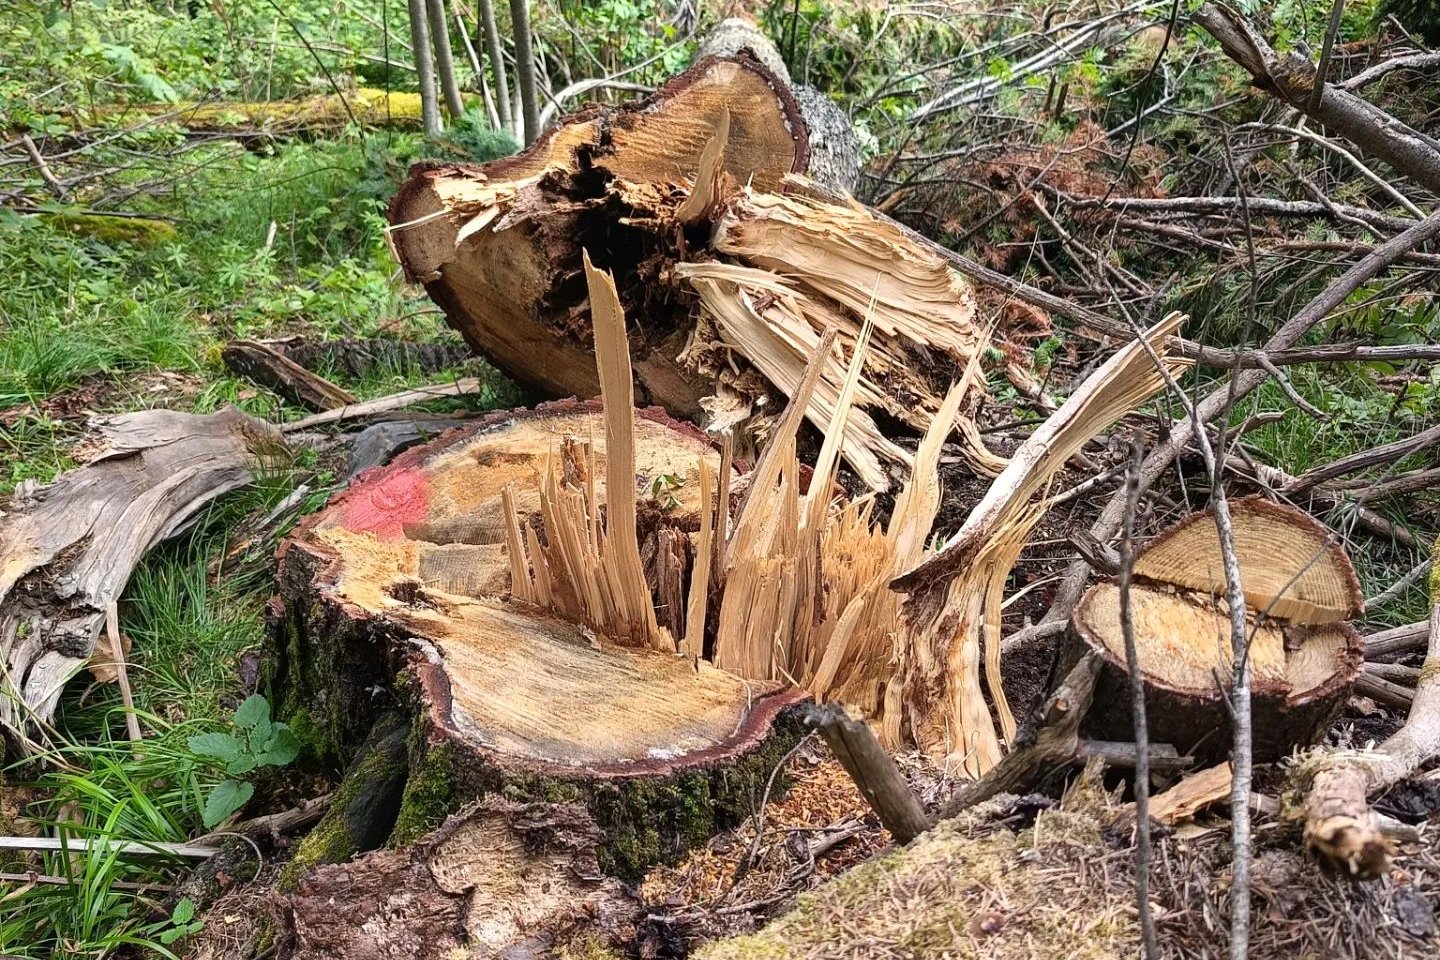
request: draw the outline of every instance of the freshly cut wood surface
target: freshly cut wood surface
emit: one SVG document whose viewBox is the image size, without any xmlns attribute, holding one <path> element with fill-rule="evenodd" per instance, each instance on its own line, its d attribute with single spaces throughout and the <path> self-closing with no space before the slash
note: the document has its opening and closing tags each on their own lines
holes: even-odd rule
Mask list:
<svg viewBox="0 0 1440 960">
<path fill-rule="evenodd" d="M 1352 565 L 1333 535 L 1302 510 L 1249 496 L 1231 503 L 1236 535 L 1236 552 L 1242 571 L 1242 581 L 1248 605 L 1290 623 L 1326 623 L 1354 618 L 1363 607 L 1363 596 Z M 1142 552 L 1135 565 L 1135 576 L 1182 586 L 1216 596 L 1224 595 L 1225 583 L 1217 528 L 1207 514 L 1198 514 L 1170 529 Z"/>
<path fill-rule="evenodd" d="M 543 472 L 566 438 L 587 438 L 600 465 L 608 463 L 605 422 L 598 405 L 571 403 L 497 419 L 458 431 L 439 443 L 367 476 L 308 525 L 298 543 L 330 559 L 321 590 L 332 599 L 434 643 L 452 690 L 455 728 L 493 751 L 526 760 L 605 767 L 673 758 L 723 745 L 743 722 L 754 688 L 725 673 L 666 654 L 627 646 L 509 598 L 511 572 L 503 501 L 508 497 L 529 528 Z M 702 457 L 712 472 L 719 470 L 719 456 L 697 432 L 679 429 L 656 413 L 635 418 L 634 470 L 630 498 L 648 496 L 650 481 L 664 475 L 685 481 L 673 490 L 675 514 L 696 517 L 703 498 L 697 468 Z"/>
<path fill-rule="evenodd" d="M 1255 757 L 1262 762 L 1274 761 L 1316 741 L 1336 715 L 1363 668 L 1363 641 L 1346 619 L 1360 608 L 1359 590 L 1348 557 L 1307 514 L 1252 498 L 1232 502 L 1232 519 L 1247 607 Z M 1131 591 L 1131 619 L 1152 738 L 1213 761 L 1223 757 L 1229 738 L 1216 733 L 1228 728 L 1227 686 L 1234 672 L 1230 620 L 1225 608 L 1222 560 L 1213 514 L 1203 511 L 1191 515 L 1160 535 L 1136 560 Z M 1108 582 L 1094 585 L 1078 604 L 1071 623 L 1086 647 L 1102 654 L 1106 662 L 1085 731 L 1093 737 L 1123 739 L 1131 734 L 1124 631 L 1118 583 Z"/>
<path fill-rule="evenodd" d="M 1169 689 L 1197 696 L 1212 696 L 1216 690 L 1216 675 L 1227 678 L 1232 672 L 1229 620 L 1214 604 L 1179 591 L 1133 586 L 1131 601 L 1136 636 L 1140 639 L 1140 668 L 1149 680 Z M 1116 583 L 1101 583 L 1087 593 L 1075 615 L 1074 623 L 1084 636 L 1116 665 L 1125 663 L 1125 647 L 1120 618 L 1120 589 Z M 1286 688 L 1285 636 L 1278 623 L 1251 624 L 1254 637 L 1249 648 L 1254 690 L 1278 690 Z"/>
</svg>

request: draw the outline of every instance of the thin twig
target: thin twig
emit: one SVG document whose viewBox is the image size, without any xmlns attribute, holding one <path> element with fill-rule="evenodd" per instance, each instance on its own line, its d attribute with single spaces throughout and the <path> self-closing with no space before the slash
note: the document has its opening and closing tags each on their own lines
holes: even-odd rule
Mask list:
<svg viewBox="0 0 1440 960">
<path fill-rule="evenodd" d="M 1135 888 L 1145 959 L 1154 960 L 1160 956 L 1155 922 L 1149 896 L 1149 877 L 1152 852 L 1149 814 L 1150 758 L 1145 698 L 1145 684 L 1140 665 L 1134 626 L 1131 588 L 1134 566 L 1134 523 L 1139 501 L 1139 468 L 1141 460 L 1140 448 L 1137 444 L 1132 451 L 1131 465 L 1126 478 L 1126 509 L 1120 546 L 1119 590 L 1120 622 L 1125 648 L 1128 678 L 1131 690 L 1132 720 L 1136 753 L 1134 788 L 1136 809 Z"/>
<path fill-rule="evenodd" d="M 117 678 L 125 711 L 125 717 L 128 737 L 133 742 L 141 741 L 142 736 L 134 704 L 123 645 L 118 626 L 118 604 L 113 600 L 106 604 L 105 615 L 105 625 Z"/>
</svg>

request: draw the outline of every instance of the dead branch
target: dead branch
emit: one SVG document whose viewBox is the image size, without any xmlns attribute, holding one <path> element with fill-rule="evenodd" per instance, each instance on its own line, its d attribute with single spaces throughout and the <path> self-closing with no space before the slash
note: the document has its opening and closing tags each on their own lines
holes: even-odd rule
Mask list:
<svg viewBox="0 0 1440 960">
<path fill-rule="evenodd" d="M 1433 603 L 1429 622 L 1427 654 L 1404 726 L 1372 752 L 1326 756 L 1300 768 L 1302 776 L 1310 781 L 1304 795 L 1305 844 L 1316 855 L 1345 875 L 1358 880 L 1380 876 L 1388 869 L 1391 846 L 1368 803 L 1368 796 L 1395 783 L 1440 753 L 1440 598 Z M 1365 686 L 1389 682 L 1364 678 Z"/>
<path fill-rule="evenodd" d="M 266 344 L 249 340 L 236 340 L 226 345 L 222 351 L 222 357 L 227 367 L 237 374 L 273 391 L 291 403 L 315 411 L 329 410 L 356 404 L 358 398 L 328 380 L 302 366 Z"/>
<path fill-rule="evenodd" d="M 1094 653 L 1087 653 L 1071 670 L 1055 692 L 1047 699 L 1040 712 L 1042 723 L 1032 742 L 1018 746 L 980 779 L 963 787 L 941 807 L 938 819 L 948 819 L 975 805 L 1002 793 L 1025 793 L 1044 773 L 1075 760 L 1082 745 L 1078 728 L 1090 705 L 1095 683 L 1101 669 L 1101 657 Z"/>
<path fill-rule="evenodd" d="M 1381 445 L 1343 457 L 1308 471 L 1283 490 L 1288 495 L 1297 495 L 1313 488 L 1318 485 L 1356 471 L 1383 464 L 1390 463 L 1440 442 L 1440 424 L 1405 439 Z"/>
<path fill-rule="evenodd" d="M 1272 94 L 1313 119 L 1356 144 L 1365 154 L 1377 157 L 1432 191 L 1440 194 L 1440 143 L 1372 104 L 1343 89 L 1317 83 L 1315 64 L 1297 53 L 1277 54 L 1242 15 L 1224 3 L 1205 3 L 1193 16 L 1193 20 L 1218 40 L 1226 54 L 1247 70 L 1256 86 Z"/>
<path fill-rule="evenodd" d="M 1365 638 L 1367 660 L 1390 654 L 1408 652 L 1422 648 L 1426 645 L 1429 634 L 1429 621 L 1425 620 L 1406 625 L 1395 627 L 1372 634 Z"/>
<path fill-rule="evenodd" d="M 484 378 L 472 377 L 458 380 L 452 383 L 429 386 L 402 391 L 392 395 L 324 411 L 280 426 L 281 433 L 289 434 L 312 429 L 316 427 L 359 419 L 438 399 L 477 394 L 484 388 Z"/>
<path fill-rule="evenodd" d="M 908 843 L 931 826 L 931 821 L 894 762 L 866 723 L 851 718 L 839 705 L 809 706 L 806 715 L 807 723 L 818 729 L 883 825 L 900 845 Z"/>
</svg>

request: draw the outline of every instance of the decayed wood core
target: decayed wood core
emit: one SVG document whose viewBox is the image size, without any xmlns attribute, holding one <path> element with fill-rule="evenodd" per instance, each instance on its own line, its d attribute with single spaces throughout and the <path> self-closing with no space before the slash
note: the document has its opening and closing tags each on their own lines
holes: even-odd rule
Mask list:
<svg viewBox="0 0 1440 960">
<path fill-rule="evenodd" d="M 515 378 L 551 396 L 594 396 L 601 388 L 590 348 L 593 331 L 581 250 L 616 277 L 628 321 L 636 396 L 717 431 L 735 428 L 762 438 L 773 425 L 773 415 L 798 388 L 808 358 L 823 331 L 837 329 L 836 363 L 814 393 L 806 418 L 821 432 L 829 426 L 840 382 L 863 322 L 873 320 L 876 335 L 846 427 L 845 459 L 867 485 L 882 491 L 908 472 L 910 455 L 883 431 L 877 417 L 923 434 L 953 383 L 963 380 L 966 399 L 956 418 L 963 458 L 979 474 L 997 475 L 1005 461 L 985 448 L 972 421 L 987 385 L 970 360 L 984 354 L 992 333 L 978 317 L 972 288 L 941 258 L 856 203 L 823 194 L 802 177 L 808 155 L 805 127 L 786 88 L 758 64 L 745 60 L 706 59 L 643 102 L 578 114 L 521 156 L 484 166 L 418 166 L 391 204 L 389 233 L 398 259 L 444 309 L 450 324 Z"/>
</svg>

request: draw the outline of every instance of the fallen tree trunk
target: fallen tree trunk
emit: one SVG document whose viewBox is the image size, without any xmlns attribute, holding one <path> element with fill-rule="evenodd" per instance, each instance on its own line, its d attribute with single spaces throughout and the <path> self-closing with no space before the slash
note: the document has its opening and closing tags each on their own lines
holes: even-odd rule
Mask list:
<svg viewBox="0 0 1440 960">
<path fill-rule="evenodd" d="M 341 131 L 348 125 L 420 130 L 422 124 L 420 99 L 418 94 L 362 87 L 344 94 L 322 94 L 298 100 L 259 101 L 231 101 L 100 105 L 93 108 L 92 116 L 110 125 L 143 122 L 167 121 L 175 123 L 194 133 L 229 134 L 239 136 L 289 136 Z"/>
<path fill-rule="evenodd" d="M 63 686 L 93 655 L 109 606 L 117 601 L 136 565 L 153 546 L 181 530 L 211 500 L 251 481 L 253 471 L 282 445 L 274 429 L 232 407 L 203 417 L 158 409 L 120 416 L 100 424 L 110 449 L 90 464 L 66 474 L 48 486 L 20 485 L 0 521 L 0 652 L 5 670 L 0 676 L 0 729 L 23 745 L 32 745 L 52 716 Z"/>
<path fill-rule="evenodd" d="M 580 260 L 582 246 L 617 276 L 630 330 L 637 391 L 642 400 L 720 431 L 763 420 L 797 389 L 808 356 L 824 329 L 838 328 L 842 351 L 850 352 L 866 315 L 874 316 L 875 334 L 864 378 L 847 426 L 846 459 L 869 486 L 885 490 L 910 459 L 880 428 L 877 418 L 923 433 L 952 383 L 968 384 L 959 427 L 967 460 L 976 471 L 994 475 L 1004 464 L 981 443 L 970 416 L 985 390 L 974 363 L 990 343 L 989 331 L 976 314 L 973 290 L 939 255 L 852 202 L 837 200 L 790 176 L 812 170 L 810 131 L 787 83 L 743 52 L 737 59 L 707 58 L 648 98 L 619 108 L 590 107 L 553 128 L 522 155 L 482 167 L 436 164 L 417 166 L 390 206 L 390 237 L 409 278 L 421 282 L 472 346 L 520 381 L 547 396 L 592 396 L 599 387 L 590 351 L 590 319 Z M 813 425 L 827 425 L 840 384 L 827 378 L 807 413 Z"/>
</svg>

